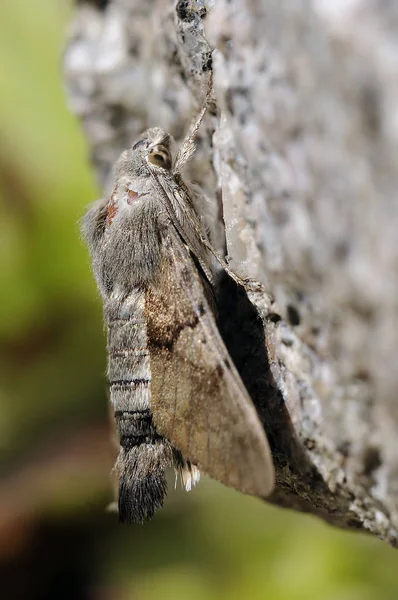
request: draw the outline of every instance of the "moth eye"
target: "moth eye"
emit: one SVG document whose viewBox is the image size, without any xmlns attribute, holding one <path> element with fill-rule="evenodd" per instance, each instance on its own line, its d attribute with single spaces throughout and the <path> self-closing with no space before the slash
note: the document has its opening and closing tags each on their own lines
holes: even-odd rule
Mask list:
<svg viewBox="0 0 398 600">
<path fill-rule="evenodd" d="M 154 165 L 170 170 L 172 162 L 170 150 L 166 146 L 160 144 L 153 147 L 150 151 L 148 155 L 148 161 Z"/>
<path fill-rule="evenodd" d="M 144 140 L 140 140 L 136 143 L 134 145 L 132 149 L 132 150 L 136 150 L 139 147 L 143 145 L 147 142 L 147 139 L 142 139 Z"/>
</svg>

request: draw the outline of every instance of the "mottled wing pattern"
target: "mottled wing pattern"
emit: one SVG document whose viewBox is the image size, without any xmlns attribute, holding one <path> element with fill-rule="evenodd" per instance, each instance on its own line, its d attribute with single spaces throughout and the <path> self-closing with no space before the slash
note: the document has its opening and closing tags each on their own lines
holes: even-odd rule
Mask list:
<svg viewBox="0 0 398 600">
<path fill-rule="evenodd" d="M 154 422 L 158 432 L 167 438 L 188 459 L 210 476 L 229 486 L 248 494 L 267 496 L 274 486 L 274 469 L 267 440 L 253 404 L 246 390 L 222 340 L 207 299 L 202 279 L 189 251 L 175 230 L 171 229 L 164 241 L 166 245 L 159 282 L 146 291 L 145 308 L 151 369 L 151 405 Z"/>
</svg>

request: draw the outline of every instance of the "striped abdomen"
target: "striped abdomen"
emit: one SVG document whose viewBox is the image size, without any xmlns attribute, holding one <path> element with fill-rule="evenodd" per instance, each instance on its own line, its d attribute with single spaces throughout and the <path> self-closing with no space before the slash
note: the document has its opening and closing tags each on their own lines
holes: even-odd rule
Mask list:
<svg viewBox="0 0 398 600">
<path fill-rule="evenodd" d="M 167 487 L 164 470 L 168 466 L 175 466 L 176 454 L 169 442 L 157 434 L 153 424 L 151 409 L 150 392 L 151 375 L 144 310 L 145 306 L 145 293 L 140 290 L 134 290 L 128 295 L 121 296 L 115 293 L 111 295 L 105 306 L 105 318 L 108 328 L 108 375 L 110 386 L 110 396 L 113 407 L 121 446 L 116 468 L 119 475 L 119 517 L 122 522 L 140 522 L 152 517 L 157 508 L 162 506 Z"/>
</svg>

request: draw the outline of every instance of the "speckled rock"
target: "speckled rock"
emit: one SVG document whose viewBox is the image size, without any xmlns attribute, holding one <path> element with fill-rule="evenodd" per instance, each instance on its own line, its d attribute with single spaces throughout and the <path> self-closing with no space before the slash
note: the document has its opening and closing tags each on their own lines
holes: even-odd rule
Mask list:
<svg viewBox="0 0 398 600">
<path fill-rule="evenodd" d="M 197 156 L 189 168 L 189 176 L 201 184 L 225 223 L 227 250 L 231 265 L 238 273 L 261 280 L 265 291 L 248 288 L 249 303 L 237 290 L 221 289 L 224 333 L 245 382 L 257 406 L 272 445 L 277 473 L 277 488 L 270 500 L 277 504 L 318 515 L 338 526 L 370 532 L 395 546 L 398 542 L 398 373 L 396 366 L 398 339 L 398 10 L 394 2 L 352 0 L 332 3 L 321 0 L 230 0 L 178 0 L 79 1 L 64 57 L 69 106 L 82 122 L 99 181 L 106 190 L 114 159 L 148 126 L 160 125 L 181 140 L 206 91 L 211 70 L 214 75 L 214 101 L 199 136 Z"/>
</svg>

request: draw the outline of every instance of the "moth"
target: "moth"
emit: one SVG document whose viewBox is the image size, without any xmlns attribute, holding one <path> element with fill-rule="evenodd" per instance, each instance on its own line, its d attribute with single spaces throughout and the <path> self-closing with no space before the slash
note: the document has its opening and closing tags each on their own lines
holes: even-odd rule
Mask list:
<svg viewBox="0 0 398 600">
<path fill-rule="evenodd" d="M 199 481 L 201 471 L 213 478 L 244 493 L 264 497 L 273 490 L 274 471 L 268 442 L 255 408 L 218 331 L 215 297 L 216 269 L 224 268 L 239 284 L 243 284 L 212 247 L 205 225 L 198 212 L 198 196 L 181 177 L 182 169 L 195 152 L 194 139 L 206 109 L 205 105 L 177 155 L 173 157 L 171 136 L 159 127 L 148 129 L 132 147 L 122 153 L 116 165 L 114 186 L 109 198 L 97 202 L 87 212 L 82 223 L 82 232 L 91 254 L 94 274 L 103 302 L 107 341 L 110 396 L 120 442 L 120 450 L 115 467 L 118 478 L 118 505 L 120 522 L 141 522 L 151 518 L 162 505 L 167 489 L 165 470 L 170 466 L 179 474 L 187 492 Z"/>
</svg>

